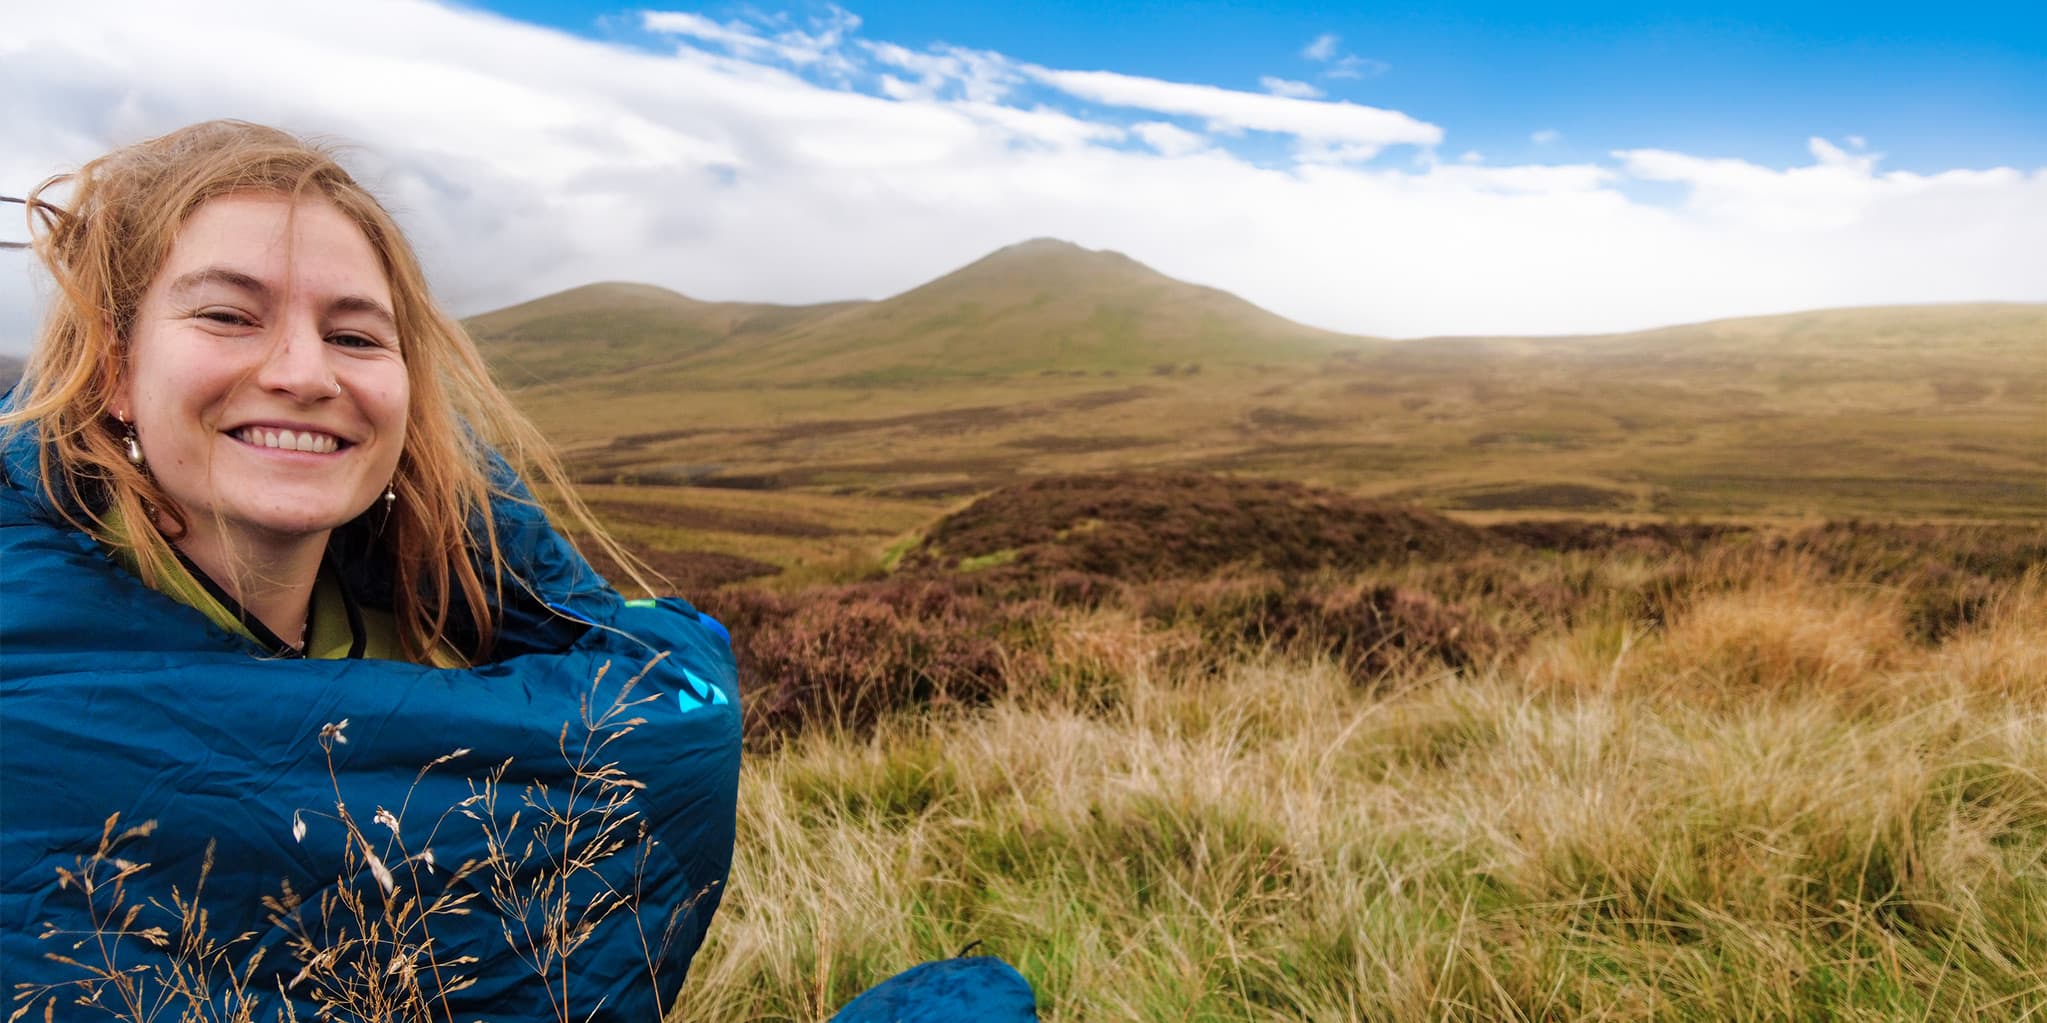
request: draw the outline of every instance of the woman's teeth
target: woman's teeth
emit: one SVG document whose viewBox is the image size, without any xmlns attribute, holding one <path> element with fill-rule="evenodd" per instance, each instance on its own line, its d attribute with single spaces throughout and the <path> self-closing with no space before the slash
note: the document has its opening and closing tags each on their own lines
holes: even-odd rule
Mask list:
<svg viewBox="0 0 2047 1023">
<path fill-rule="evenodd" d="M 335 452 L 339 445 L 338 439 L 330 435 L 306 431 L 278 430 L 250 427 L 234 432 L 237 439 L 250 444 L 270 448 L 323 454 Z"/>
</svg>

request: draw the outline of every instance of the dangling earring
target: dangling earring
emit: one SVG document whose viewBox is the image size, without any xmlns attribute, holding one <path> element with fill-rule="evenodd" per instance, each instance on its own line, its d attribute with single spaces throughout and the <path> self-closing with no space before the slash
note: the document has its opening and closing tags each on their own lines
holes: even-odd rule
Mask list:
<svg viewBox="0 0 2047 1023">
<path fill-rule="evenodd" d="M 388 485 L 380 500 L 382 508 L 381 515 L 377 516 L 374 526 L 375 535 L 382 536 L 389 526 L 397 497 L 395 490 L 395 480 Z"/>
<path fill-rule="evenodd" d="M 138 469 L 146 467 L 145 457 L 140 445 L 138 432 L 134 426 L 125 416 L 117 414 L 116 419 L 124 426 L 125 436 L 126 454 L 129 461 Z"/>
</svg>

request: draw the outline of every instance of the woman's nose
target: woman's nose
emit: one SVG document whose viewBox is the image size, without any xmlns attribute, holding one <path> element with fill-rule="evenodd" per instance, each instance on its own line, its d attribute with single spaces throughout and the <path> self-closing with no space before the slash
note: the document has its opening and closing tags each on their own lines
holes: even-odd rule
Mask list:
<svg viewBox="0 0 2047 1023">
<path fill-rule="evenodd" d="M 258 371 L 257 383 L 266 390 L 287 394 L 299 401 L 307 403 L 339 395 L 340 390 L 338 379 L 329 361 L 330 351 L 316 326 L 310 323 L 287 321 L 280 329 Z"/>
</svg>

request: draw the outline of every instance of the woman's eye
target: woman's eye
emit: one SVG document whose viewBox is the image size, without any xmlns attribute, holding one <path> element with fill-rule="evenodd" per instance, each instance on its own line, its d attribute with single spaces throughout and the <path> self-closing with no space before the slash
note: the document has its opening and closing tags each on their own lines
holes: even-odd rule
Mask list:
<svg viewBox="0 0 2047 1023">
<path fill-rule="evenodd" d="M 222 325 L 235 326 L 249 326 L 252 322 L 249 318 L 231 310 L 211 309 L 202 311 L 197 314 L 198 318 Z"/>
<path fill-rule="evenodd" d="M 382 347 L 377 340 L 364 335 L 352 333 L 343 333 L 330 336 L 328 340 L 332 343 L 345 347 L 369 348 Z"/>
</svg>

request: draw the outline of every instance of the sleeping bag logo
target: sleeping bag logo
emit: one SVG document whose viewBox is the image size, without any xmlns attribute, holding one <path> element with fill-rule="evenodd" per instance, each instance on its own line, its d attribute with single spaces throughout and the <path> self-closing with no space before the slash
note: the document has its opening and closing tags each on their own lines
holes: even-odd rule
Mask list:
<svg viewBox="0 0 2047 1023">
<path fill-rule="evenodd" d="M 683 674 L 686 685 L 678 694 L 678 702 L 683 713 L 707 707 L 728 705 L 729 701 L 720 688 L 707 682 L 688 668 L 683 668 Z"/>
</svg>

